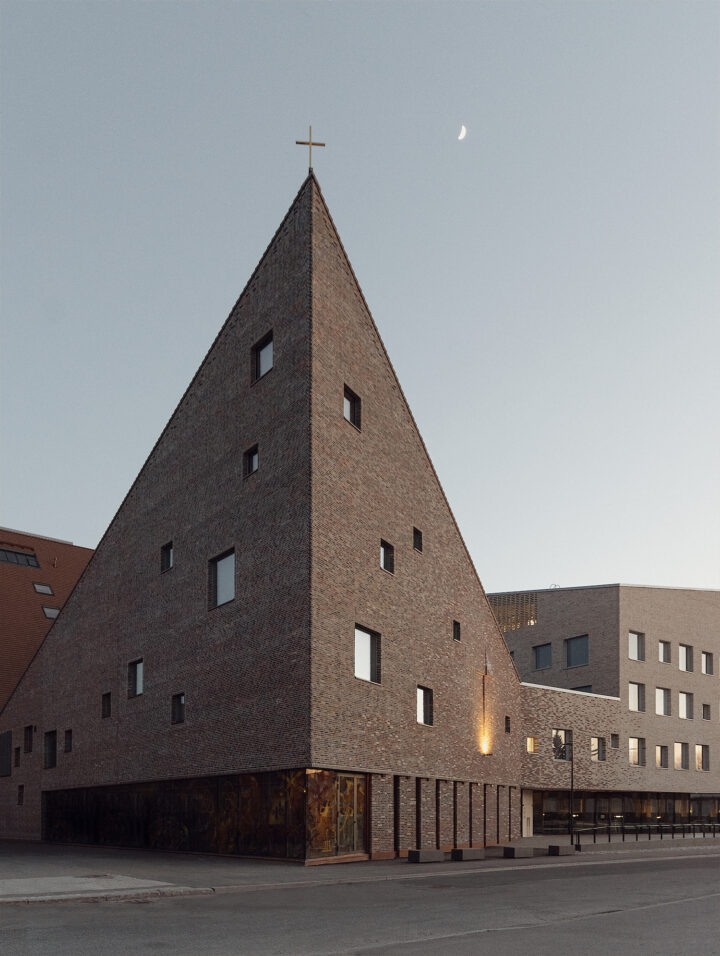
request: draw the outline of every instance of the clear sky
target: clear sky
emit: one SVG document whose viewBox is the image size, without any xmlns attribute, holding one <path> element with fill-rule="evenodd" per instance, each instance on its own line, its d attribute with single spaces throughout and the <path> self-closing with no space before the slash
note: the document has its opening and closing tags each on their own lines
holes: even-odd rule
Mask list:
<svg viewBox="0 0 720 956">
<path fill-rule="evenodd" d="M 312 131 L 327 147 L 313 151 L 315 172 L 484 585 L 491 591 L 618 582 L 720 588 L 720 85 L 720 3 L 619 0 L 496 2 L 232 2 L 228 0 L 2 2 L 0 8 L 2 419 L 0 523 L 95 547 L 305 177 L 308 153 L 293 143 Z"/>
</svg>

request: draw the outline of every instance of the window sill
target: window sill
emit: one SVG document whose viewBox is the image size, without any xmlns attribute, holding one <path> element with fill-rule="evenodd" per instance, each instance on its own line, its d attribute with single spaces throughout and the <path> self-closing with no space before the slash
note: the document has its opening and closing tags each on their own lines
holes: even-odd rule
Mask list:
<svg viewBox="0 0 720 956">
<path fill-rule="evenodd" d="M 361 677 L 354 673 L 354 680 L 360 681 L 364 684 L 369 684 L 374 686 L 379 687 L 383 686 L 381 681 L 377 681 L 370 679 Z"/>
<path fill-rule="evenodd" d="M 266 378 L 274 370 L 274 366 L 260 376 L 251 380 L 250 385 L 251 388 Z"/>
</svg>

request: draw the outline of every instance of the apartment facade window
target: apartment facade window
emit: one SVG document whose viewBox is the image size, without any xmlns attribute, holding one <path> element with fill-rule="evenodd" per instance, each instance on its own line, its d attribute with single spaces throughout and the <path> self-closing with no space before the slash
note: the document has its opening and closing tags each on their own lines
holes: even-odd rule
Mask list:
<svg viewBox="0 0 720 956">
<path fill-rule="evenodd" d="M 552 665 L 552 643 L 546 643 L 539 645 L 533 647 L 533 666 L 535 670 L 549 669 Z"/>
<path fill-rule="evenodd" d="M 711 720 L 711 708 L 710 704 L 704 703 L 702 705 L 702 720 Z"/>
<path fill-rule="evenodd" d="M 645 738 L 635 737 L 629 737 L 629 763 L 633 766 L 645 766 Z"/>
<path fill-rule="evenodd" d="M 380 567 L 390 573 L 394 573 L 394 546 L 383 540 L 381 540 L 380 547 Z"/>
<path fill-rule="evenodd" d="M 637 632 L 629 631 L 628 636 L 628 655 L 631 660 L 641 661 L 645 661 L 645 643 L 644 634 Z"/>
<path fill-rule="evenodd" d="M 530 754 L 536 754 L 539 752 L 538 747 L 538 738 L 535 736 L 526 736 L 526 752 Z"/>
<path fill-rule="evenodd" d="M 67 729 L 64 733 L 64 752 L 68 753 L 72 752 L 73 743 L 72 742 L 72 729 Z"/>
<path fill-rule="evenodd" d="M 619 735 L 614 732 L 611 736 L 611 749 L 619 749 Z"/>
<path fill-rule="evenodd" d="M 453 639 L 459 642 L 461 639 L 461 626 L 459 621 L 453 620 Z"/>
<path fill-rule="evenodd" d="M 687 672 L 693 672 L 693 649 L 690 645 L 680 644 L 678 650 L 678 665 L 680 670 Z"/>
<path fill-rule="evenodd" d="M 173 567 L 173 563 L 174 555 L 172 542 L 169 542 L 162 546 L 160 554 L 161 573 L 168 571 Z"/>
<path fill-rule="evenodd" d="M 434 717 L 433 710 L 433 693 L 432 689 L 418 685 L 417 688 L 417 710 L 416 717 L 418 723 L 426 725 L 432 725 Z"/>
<path fill-rule="evenodd" d="M 699 771 L 709 771 L 710 767 L 709 760 L 709 745 L 695 745 L 695 768 Z"/>
<path fill-rule="evenodd" d="M 374 683 L 381 683 L 381 667 L 380 634 L 355 625 L 355 677 Z"/>
<path fill-rule="evenodd" d="M 51 769 L 56 767 L 57 763 L 57 731 L 49 731 L 44 734 L 44 756 L 43 765 L 44 769 Z"/>
<path fill-rule="evenodd" d="M 251 372 L 251 379 L 254 382 L 260 379 L 272 369 L 274 360 L 273 337 L 272 331 L 261 339 L 252 349 L 251 358 L 252 367 Z"/>
<path fill-rule="evenodd" d="M 689 769 L 689 745 L 685 742 L 674 742 L 674 766 L 676 770 L 685 770 Z"/>
<path fill-rule="evenodd" d="M 660 769 L 668 769 L 668 747 L 665 745 L 656 745 L 656 767 Z"/>
<path fill-rule="evenodd" d="M 423 536 L 422 531 L 415 527 L 413 529 L 413 547 L 415 551 L 422 552 L 423 550 Z"/>
<path fill-rule="evenodd" d="M 39 568 L 39 563 L 37 558 L 34 553 L 19 552 L 14 550 L 4 548 L 0 550 L 0 562 L 4 562 L 18 565 Z"/>
<path fill-rule="evenodd" d="M 245 451 L 243 458 L 243 473 L 246 478 L 258 471 L 259 465 L 259 447 L 257 444 Z"/>
<path fill-rule="evenodd" d="M 28 725 L 24 727 L 23 742 L 23 749 L 26 754 L 32 753 L 33 747 L 33 725 Z"/>
<path fill-rule="evenodd" d="M 629 682 L 629 709 L 632 711 L 641 712 L 645 712 L 645 685 L 640 683 Z"/>
<path fill-rule="evenodd" d="M 128 664 L 128 698 L 134 698 L 143 694 L 144 678 L 144 664 L 143 659 L 138 659 Z"/>
<path fill-rule="evenodd" d="M 111 704 L 111 692 L 107 692 L 102 694 L 101 706 L 101 718 L 110 718 L 112 709 Z"/>
<path fill-rule="evenodd" d="M 572 731 L 567 729 L 552 729 L 553 760 L 572 760 Z"/>
<path fill-rule="evenodd" d="M 606 759 L 606 742 L 604 737 L 596 737 L 594 735 L 591 739 L 591 761 L 596 762 L 604 762 Z"/>
<path fill-rule="evenodd" d="M 656 714 L 668 716 L 671 714 L 671 692 L 669 688 L 658 687 L 656 690 Z"/>
<path fill-rule="evenodd" d="M 570 668 L 587 665 L 589 662 L 589 654 L 588 635 L 583 635 L 571 638 L 565 640 L 566 650 L 566 667 Z"/>
<path fill-rule="evenodd" d="M 714 673 L 713 658 L 713 653 L 703 651 L 701 654 L 701 672 L 707 675 L 711 675 Z"/>
<path fill-rule="evenodd" d="M 693 719 L 693 693 L 679 692 L 679 717 L 683 719 Z"/>
<path fill-rule="evenodd" d="M 343 406 L 345 419 L 360 430 L 361 426 L 361 399 L 345 384 L 344 391 L 344 399 Z"/>
<path fill-rule="evenodd" d="M 664 663 L 671 663 L 671 645 L 669 641 L 660 640 L 658 643 L 658 661 Z"/>
<path fill-rule="evenodd" d="M 171 702 L 171 723 L 176 724 L 183 723 L 185 719 L 185 696 L 183 692 L 178 694 L 172 695 Z"/>
<path fill-rule="evenodd" d="M 235 554 L 234 549 L 213 559 L 209 563 L 209 608 L 215 608 L 235 599 Z"/>
</svg>

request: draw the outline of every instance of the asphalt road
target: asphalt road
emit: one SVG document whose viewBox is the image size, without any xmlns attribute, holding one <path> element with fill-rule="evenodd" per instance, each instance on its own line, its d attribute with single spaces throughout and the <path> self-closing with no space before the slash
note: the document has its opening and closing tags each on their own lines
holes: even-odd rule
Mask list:
<svg viewBox="0 0 720 956">
<path fill-rule="evenodd" d="M 5 905 L 0 910 L 0 953 L 4 956 L 128 956 L 169 953 L 175 956 L 237 956 L 241 954 L 316 954 L 486 954 L 494 956 L 680 956 L 718 956 L 720 952 L 720 854 L 698 850 L 685 854 L 677 851 L 666 858 L 573 860 L 565 864 L 540 862 L 517 869 L 429 876 L 351 884 L 300 885 L 144 901 L 38 903 Z"/>
</svg>

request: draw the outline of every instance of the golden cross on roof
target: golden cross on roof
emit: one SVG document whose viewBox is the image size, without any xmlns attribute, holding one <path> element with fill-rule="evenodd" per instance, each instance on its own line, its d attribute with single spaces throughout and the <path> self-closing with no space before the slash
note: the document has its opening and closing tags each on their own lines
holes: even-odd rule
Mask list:
<svg viewBox="0 0 720 956">
<path fill-rule="evenodd" d="M 308 141 L 296 141 L 296 145 L 307 145 L 309 148 L 309 169 L 312 170 L 312 147 L 315 146 L 324 147 L 325 143 L 312 141 L 312 128 L 313 127 L 309 126 L 309 134 Z"/>
</svg>

